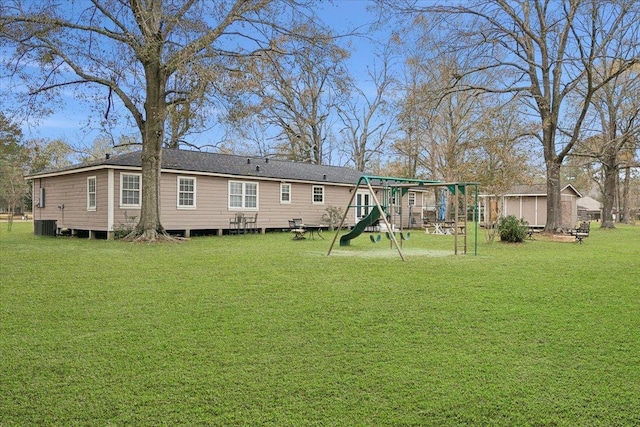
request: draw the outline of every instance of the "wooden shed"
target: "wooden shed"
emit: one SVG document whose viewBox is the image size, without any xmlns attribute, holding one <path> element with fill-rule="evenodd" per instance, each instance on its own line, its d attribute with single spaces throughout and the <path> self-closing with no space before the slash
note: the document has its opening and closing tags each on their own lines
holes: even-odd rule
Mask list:
<svg viewBox="0 0 640 427">
<path fill-rule="evenodd" d="M 504 216 L 513 215 L 528 222 L 531 227 L 544 228 L 547 220 L 547 199 L 546 184 L 539 184 L 535 185 L 518 185 L 501 195 L 480 194 L 480 220 L 485 226 L 489 226 L 497 221 L 499 215 Z M 561 226 L 568 229 L 574 227 L 578 221 L 578 210 L 577 199 L 582 197 L 581 193 L 569 183 L 561 188 Z"/>
<path fill-rule="evenodd" d="M 590 197 L 586 196 L 578 199 L 577 204 L 578 216 L 580 220 L 590 221 L 591 220 L 595 220 L 599 221 L 602 217 L 602 211 L 603 207 L 602 203 Z"/>
</svg>

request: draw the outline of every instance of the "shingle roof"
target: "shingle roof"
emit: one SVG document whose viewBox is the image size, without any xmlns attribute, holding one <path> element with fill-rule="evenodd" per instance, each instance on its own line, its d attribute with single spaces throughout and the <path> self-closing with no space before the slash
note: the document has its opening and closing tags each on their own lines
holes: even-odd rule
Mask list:
<svg viewBox="0 0 640 427">
<path fill-rule="evenodd" d="M 533 184 L 531 185 L 516 185 L 510 189 L 504 194 L 509 195 L 547 195 L 547 188 L 546 184 Z"/>
<path fill-rule="evenodd" d="M 602 209 L 603 205 L 603 204 L 592 198 L 588 196 L 587 196 L 580 198 L 577 200 L 577 204 L 578 208 L 579 208 L 592 211 L 598 211 Z"/>
<path fill-rule="evenodd" d="M 355 184 L 363 173 L 350 168 L 286 161 L 250 156 L 243 156 L 174 149 L 163 149 L 162 156 L 162 169 L 180 171 L 230 175 L 235 176 L 276 179 Z M 89 167 L 106 166 L 141 167 L 141 151 L 118 155 L 114 155 L 88 164 L 77 165 L 56 171 L 50 171 L 32 175 L 34 177 L 45 174 L 49 175 L 58 173 L 84 169 Z"/>
<path fill-rule="evenodd" d="M 511 188 L 502 195 L 507 196 L 547 196 L 547 188 L 546 184 L 532 184 L 530 185 L 516 185 Z M 575 192 L 578 197 L 581 197 L 581 193 L 570 184 L 563 184 L 560 191 L 563 191 L 567 188 L 569 188 Z M 487 194 L 482 194 L 483 196 L 487 196 Z"/>
</svg>

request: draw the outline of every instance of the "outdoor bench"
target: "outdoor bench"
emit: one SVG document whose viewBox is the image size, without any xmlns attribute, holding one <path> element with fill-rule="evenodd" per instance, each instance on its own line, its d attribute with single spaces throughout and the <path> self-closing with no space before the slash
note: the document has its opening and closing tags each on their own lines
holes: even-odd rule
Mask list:
<svg viewBox="0 0 640 427">
<path fill-rule="evenodd" d="M 541 232 L 540 229 L 529 227 L 526 234 L 527 234 L 526 238 L 530 240 L 535 240 L 534 237 L 534 235 Z"/>
<path fill-rule="evenodd" d="M 589 236 L 590 228 L 590 223 L 587 221 L 583 221 L 579 226 L 571 231 L 571 235 L 575 236 L 576 241 L 580 243 L 582 243 L 584 238 L 588 237 Z"/>
</svg>

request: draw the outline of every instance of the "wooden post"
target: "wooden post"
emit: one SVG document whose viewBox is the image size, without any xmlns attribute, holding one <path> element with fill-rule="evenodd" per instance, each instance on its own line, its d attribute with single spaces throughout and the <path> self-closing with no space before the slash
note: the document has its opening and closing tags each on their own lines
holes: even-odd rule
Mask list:
<svg viewBox="0 0 640 427">
<path fill-rule="evenodd" d="M 381 206 L 369 182 L 366 182 L 369 188 L 373 198 L 380 212 L 384 222 L 387 227 L 389 234 L 390 239 L 395 245 L 402 260 L 405 261 L 405 258 L 400 247 L 397 242 L 391 226 L 385 215 L 384 211 Z M 390 200 L 390 207 L 391 213 L 393 216 L 392 206 L 393 208 L 393 202 L 394 201 Z"/>
</svg>

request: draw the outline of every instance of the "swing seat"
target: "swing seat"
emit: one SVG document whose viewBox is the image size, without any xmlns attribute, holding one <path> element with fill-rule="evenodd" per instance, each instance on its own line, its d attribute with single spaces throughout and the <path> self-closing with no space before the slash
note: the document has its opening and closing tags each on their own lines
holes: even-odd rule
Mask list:
<svg viewBox="0 0 640 427">
<path fill-rule="evenodd" d="M 409 232 L 405 233 L 407 234 L 403 233 L 400 233 L 401 239 L 404 240 L 409 240 L 411 233 Z"/>
<path fill-rule="evenodd" d="M 382 235 L 378 235 L 374 237 L 374 235 L 369 235 L 370 239 L 372 243 L 376 243 L 380 242 L 381 236 Z"/>
</svg>

